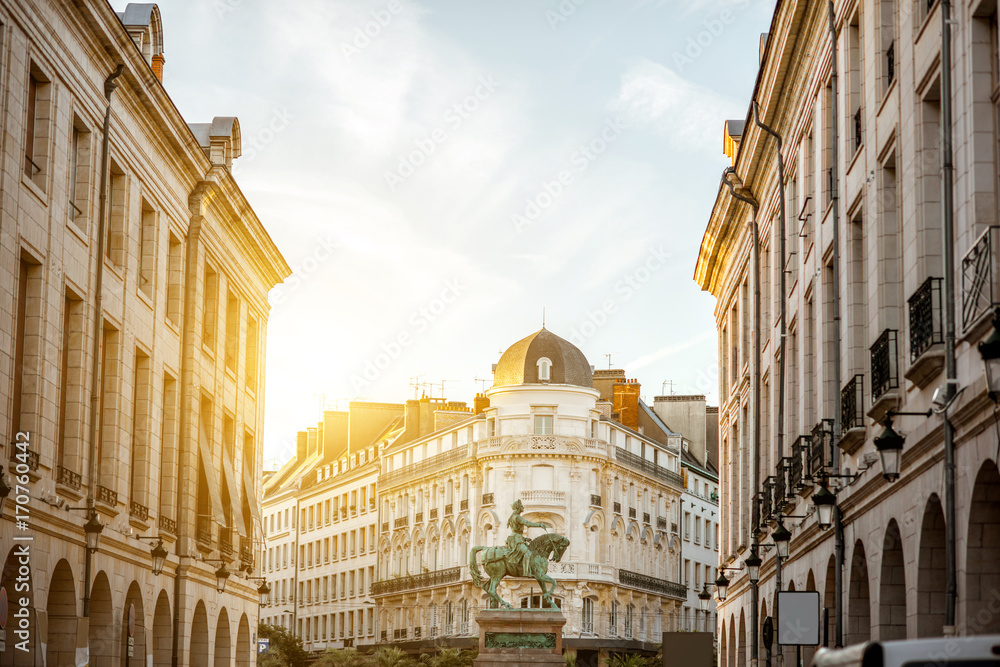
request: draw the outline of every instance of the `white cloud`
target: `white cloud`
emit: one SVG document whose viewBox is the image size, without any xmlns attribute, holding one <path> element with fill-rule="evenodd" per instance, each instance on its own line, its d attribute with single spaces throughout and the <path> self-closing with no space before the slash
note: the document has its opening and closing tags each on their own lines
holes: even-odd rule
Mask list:
<svg viewBox="0 0 1000 667">
<path fill-rule="evenodd" d="M 744 118 L 745 110 L 743 103 L 686 80 L 668 67 L 644 60 L 632 66 L 622 77 L 619 95 L 613 106 L 630 124 L 649 128 L 666 138 L 676 148 L 697 151 L 718 149 L 722 142 L 723 123 L 728 118 Z"/>
</svg>

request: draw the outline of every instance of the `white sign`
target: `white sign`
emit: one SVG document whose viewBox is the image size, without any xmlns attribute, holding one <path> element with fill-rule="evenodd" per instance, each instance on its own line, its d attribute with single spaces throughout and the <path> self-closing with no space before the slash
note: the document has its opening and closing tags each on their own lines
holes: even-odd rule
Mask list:
<svg viewBox="0 0 1000 667">
<path fill-rule="evenodd" d="M 820 597 L 817 591 L 782 591 L 777 593 L 777 644 L 791 646 L 797 645 L 808 646 L 817 646 L 820 642 L 821 614 L 820 609 Z"/>
<path fill-rule="evenodd" d="M 127 637 L 127 656 L 130 658 L 134 657 L 134 637 Z"/>
</svg>

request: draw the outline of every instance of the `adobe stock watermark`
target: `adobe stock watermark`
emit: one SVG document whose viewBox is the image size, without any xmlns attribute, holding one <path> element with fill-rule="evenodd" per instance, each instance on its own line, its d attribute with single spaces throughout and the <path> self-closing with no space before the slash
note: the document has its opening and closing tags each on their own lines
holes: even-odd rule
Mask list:
<svg viewBox="0 0 1000 667">
<path fill-rule="evenodd" d="M 521 233 L 541 216 L 543 212 L 555 203 L 575 181 L 575 175 L 585 172 L 595 160 L 606 152 L 611 144 L 617 141 L 627 126 L 619 118 L 607 120 L 601 131 L 593 138 L 581 146 L 571 154 L 566 167 L 556 172 L 550 180 L 544 180 L 536 194 L 527 198 L 522 211 L 512 214 L 511 220 L 516 232 Z"/>
<path fill-rule="evenodd" d="M 226 14 L 233 11 L 243 4 L 244 0 L 213 0 L 212 6 L 215 11 L 218 18 L 224 18 Z"/>
<path fill-rule="evenodd" d="M 467 288 L 455 278 L 447 280 L 437 296 L 411 313 L 404 328 L 394 337 L 382 343 L 379 347 L 379 351 L 365 361 L 360 372 L 354 373 L 350 376 L 350 381 L 355 391 L 360 394 L 369 387 L 403 354 L 404 350 L 412 345 L 417 336 L 423 333 L 444 314 L 448 307 L 466 292 Z"/>
<path fill-rule="evenodd" d="M 574 345 L 581 346 L 611 319 L 614 314 L 652 279 L 653 275 L 665 266 L 670 254 L 661 247 L 655 247 L 649 249 L 643 262 L 638 266 L 615 282 L 613 289 L 615 297 L 606 299 L 595 309 L 588 309 L 583 320 L 576 326 L 571 329 L 569 339 Z"/>
<path fill-rule="evenodd" d="M 370 11 L 371 19 L 355 27 L 352 33 L 352 39 L 348 42 L 341 42 L 340 49 L 347 62 L 359 54 L 371 44 L 373 40 L 379 37 L 382 33 L 404 9 L 404 3 L 400 0 L 389 0 L 384 8 Z"/>
<path fill-rule="evenodd" d="M 724 34 L 727 26 L 731 25 L 736 21 L 738 13 L 749 5 L 749 0 L 739 0 L 730 8 L 720 10 L 716 15 L 702 21 L 703 29 L 699 31 L 693 36 L 689 36 L 682 51 L 674 51 L 672 55 L 675 68 L 678 74 L 682 74 L 685 68 L 693 63 Z"/>
<path fill-rule="evenodd" d="M 555 10 L 546 10 L 545 14 L 545 18 L 550 28 L 553 32 L 557 30 L 559 26 L 575 14 L 578 8 L 587 2 L 587 0 L 561 0 Z"/>
<path fill-rule="evenodd" d="M 284 302 L 287 297 L 288 293 L 298 288 L 327 261 L 332 258 L 341 245 L 332 237 L 317 239 L 314 249 L 295 266 L 292 266 L 292 273 L 285 281 L 271 290 L 270 301 L 274 307 Z"/>
<path fill-rule="evenodd" d="M 233 163 L 231 171 L 235 177 L 242 171 L 243 167 L 251 162 L 271 144 L 273 143 L 278 135 L 285 131 L 294 117 L 285 108 L 273 110 L 271 117 L 265 125 L 252 134 L 242 135 L 241 140 L 242 154 L 238 161 Z"/>
<path fill-rule="evenodd" d="M 414 148 L 408 152 L 399 155 L 396 169 L 384 171 L 384 180 L 392 192 L 408 178 L 414 174 L 421 165 L 425 164 L 438 147 L 449 139 L 448 130 L 456 131 L 480 108 L 481 104 L 490 98 L 495 92 L 499 84 L 491 75 L 479 76 L 477 84 L 472 93 L 450 107 L 443 113 L 441 123 L 424 136 L 413 141 Z"/>
</svg>

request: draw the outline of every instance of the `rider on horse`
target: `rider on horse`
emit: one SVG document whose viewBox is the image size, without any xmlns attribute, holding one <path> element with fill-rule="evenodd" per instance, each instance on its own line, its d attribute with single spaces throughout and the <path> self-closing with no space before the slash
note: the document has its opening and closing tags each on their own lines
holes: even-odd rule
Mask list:
<svg viewBox="0 0 1000 667">
<path fill-rule="evenodd" d="M 508 552 L 507 558 L 509 563 L 515 566 L 517 571 L 523 576 L 531 576 L 530 558 L 531 554 L 523 534 L 526 527 L 549 528 L 546 524 L 529 521 L 520 516 L 524 509 L 522 502 L 518 499 L 512 505 L 513 512 L 506 523 L 511 532 L 506 541 Z"/>
</svg>

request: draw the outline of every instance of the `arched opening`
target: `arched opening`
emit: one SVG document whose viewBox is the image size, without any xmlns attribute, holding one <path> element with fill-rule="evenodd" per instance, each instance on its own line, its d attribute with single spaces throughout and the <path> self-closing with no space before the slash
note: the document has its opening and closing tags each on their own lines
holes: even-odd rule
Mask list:
<svg viewBox="0 0 1000 667">
<path fill-rule="evenodd" d="M 761 654 L 761 658 L 765 658 L 768 654 L 773 654 L 777 647 L 775 643 L 769 646 L 764 643 L 762 636 L 760 639 L 759 650 Z M 766 601 L 762 601 L 760 611 L 758 618 L 758 622 L 762 625 L 767 617 L 768 610 Z M 751 635 L 750 641 L 753 641 L 753 636 Z M 763 593 L 760 597 L 764 597 Z"/>
<path fill-rule="evenodd" d="M 816 650 L 815 647 L 807 646 L 803 646 L 802 651 L 803 665 L 810 665 Z M 808 572 L 805 590 L 808 591 L 817 591 L 815 576 L 813 571 L 811 568 Z M 822 634 L 819 639 L 822 644 L 823 641 Z"/>
<path fill-rule="evenodd" d="M 191 630 L 190 649 L 189 664 L 195 666 L 203 665 L 207 667 L 209 652 L 209 637 L 207 617 L 205 606 L 203 601 L 199 600 L 195 609 Z"/>
<path fill-rule="evenodd" d="M 796 650 L 794 646 L 782 646 L 778 652 L 783 656 L 784 664 L 797 667 L 795 661 Z M 795 581 L 790 579 L 786 590 L 792 592 L 796 591 Z M 777 631 L 778 627 L 777 622 L 777 617 L 771 620 L 773 620 L 775 631 L 775 641 L 777 644 Z M 780 613 L 780 609 L 774 614 Z"/>
<path fill-rule="evenodd" d="M 719 667 L 731 667 L 731 663 L 728 662 L 728 658 L 727 625 L 725 620 L 723 620 L 721 626 L 719 636 L 719 648 L 718 652 L 719 660 Z"/>
<path fill-rule="evenodd" d="M 244 613 L 241 617 L 238 628 L 236 651 L 236 667 L 250 667 L 254 662 L 254 651 L 251 642 L 248 616 Z"/>
<path fill-rule="evenodd" d="M 136 664 L 147 665 L 146 634 L 143 602 L 139 586 L 134 580 L 128 589 L 123 610 L 120 654 L 122 667 Z M 134 607 L 135 619 L 133 638 L 133 654 L 131 658 L 128 657 L 128 644 L 129 638 L 128 627 L 130 607 Z"/>
<path fill-rule="evenodd" d="M 120 621 L 114 613 L 114 608 L 109 580 L 105 572 L 101 571 L 97 574 L 91 587 L 89 626 L 89 666 L 94 667 L 110 667 L 116 664 L 118 656 L 118 650 L 121 628 Z"/>
<path fill-rule="evenodd" d="M 927 637 L 940 636 L 943 632 L 946 582 L 945 565 L 945 521 L 939 497 L 935 494 L 930 497 L 925 507 L 920 536 L 918 563 L 917 599 L 918 637 Z"/>
<path fill-rule="evenodd" d="M 883 542 L 879 602 L 879 640 L 884 641 L 902 639 L 906 639 L 906 596 L 904 562 L 901 537 L 898 525 L 895 520 L 890 520 Z"/>
<path fill-rule="evenodd" d="M 229 667 L 232 660 L 230 625 L 226 608 L 222 607 L 219 613 L 216 631 L 214 649 L 214 667 Z"/>
<path fill-rule="evenodd" d="M 741 609 L 740 614 L 738 636 L 737 660 L 736 664 L 740 666 L 748 665 L 747 656 L 747 633 L 744 611 Z"/>
<path fill-rule="evenodd" d="M 172 621 L 169 601 L 166 591 L 161 591 L 158 597 L 154 611 L 152 640 L 153 644 L 152 649 L 153 663 L 154 667 L 170 667 L 172 654 Z"/>
<path fill-rule="evenodd" d="M 727 660 L 727 667 L 737 667 L 736 658 L 737 646 L 736 633 L 735 618 L 731 613 L 729 623 L 728 649 Z"/>
<path fill-rule="evenodd" d="M 1000 590 L 1000 504 L 1000 474 L 994 461 L 985 461 L 979 470 L 972 494 L 967 542 L 966 573 L 966 626 L 969 632 L 980 634 L 1000 632 L 1000 615 L 995 612 L 996 591 Z"/>
<path fill-rule="evenodd" d="M 48 626 L 47 635 L 46 666 L 51 667 L 75 667 L 76 663 L 77 615 L 75 585 L 72 569 L 66 560 L 60 560 L 54 569 L 49 588 L 47 607 Z"/>
<path fill-rule="evenodd" d="M 0 578 L 0 583 L 8 592 L 8 604 L 7 613 L 8 623 L 13 620 L 15 612 L 22 609 L 13 595 L 15 583 L 24 583 L 15 581 L 19 576 L 20 563 L 19 548 L 15 546 L 8 553 Z M 4 667 L 33 667 L 35 650 L 25 651 L 11 650 L 14 638 L 13 633 L 8 629 L 7 650 L 0 653 L 0 664 Z M 18 591 L 18 597 L 27 597 L 29 602 L 28 607 L 29 618 L 33 627 L 37 627 L 34 603 L 34 586 L 30 563 L 27 566 L 28 570 L 27 591 Z M 36 632 L 34 641 L 38 641 Z"/>
<path fill-rule="evenodd" d="M 836 621 L 839 611 L 836 607 L 836 561 L 835 557 L 831 555 L 828 564 L 824 589 L 823 608 L 827 610 L 828 619 L 825 637 L 825 645 L 829 646 L 835 643 Z"/>
<path fill-rule="evenodd" d="M 848 606 L 847 628 L 845 635 L 845 643 L 849 645 L 869 641 L 871 637 L 871 619 L 867 563 L 864 545 L 861 540 L 855 542 L 851 563 Z"/>
</svg>

